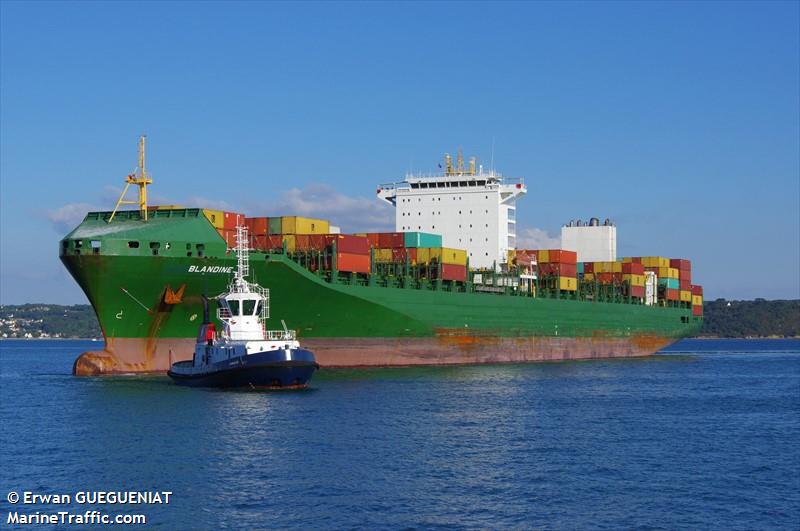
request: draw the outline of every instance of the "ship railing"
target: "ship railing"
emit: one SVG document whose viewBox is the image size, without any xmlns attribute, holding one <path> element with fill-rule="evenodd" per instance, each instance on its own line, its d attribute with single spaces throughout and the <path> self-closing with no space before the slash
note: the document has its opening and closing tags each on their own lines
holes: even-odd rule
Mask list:
<svg viewBox="0 0 800 531">
<path fill-rule="evenodd" d="M 265 330 L 265 338 L 270 341 L 292 341 L 296 339 L 296 332 L 293 330 Z"/>
</svg>

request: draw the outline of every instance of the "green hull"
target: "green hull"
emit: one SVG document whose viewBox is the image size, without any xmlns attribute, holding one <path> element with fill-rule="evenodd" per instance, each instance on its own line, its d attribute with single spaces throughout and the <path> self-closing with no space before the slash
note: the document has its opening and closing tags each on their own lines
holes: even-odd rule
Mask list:
<svg viewBox="0 0 800 531">
<path fill-rule="evenodd" d="M 300 339 L 316 353 L 321 365 L 401 365 L 417 363 L 469 363 L 650 354 L 675 340 L 698 333 L 702 319 L 691 317 L 691 309 L 505 295 L 328 283 L 282 254 L 250 253 L 251 278 L 270 290 L 271 328 L 280 328 L 280 319 L 298 331 Z M 106 350 L 92 354 L 76 365 L 76 372 L 90 373 L 165 370 L 171 361 L 187 358 L 202 318 L 201 295 L 215 296 L 225 290 L 236 261 L 212 226 L 200 216 L 155 218 L 147 223 L 124 219 L 108 224 L 101 217 L 86 220 L 62 241 L 61 259 L 94 306 L 106 340 Z"/>
</svg>

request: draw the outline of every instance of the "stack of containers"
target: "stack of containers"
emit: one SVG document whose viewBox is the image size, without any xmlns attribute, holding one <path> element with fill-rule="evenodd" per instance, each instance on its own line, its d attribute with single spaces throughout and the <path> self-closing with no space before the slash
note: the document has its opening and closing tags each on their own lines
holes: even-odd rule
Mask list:
<svg viewBox="0 0 800 531">
<path fill-rule="evenodd" d="M 422 247 L 416 249 L 417 253 L 417 262 L 420 264 L 441 264 L 441 280 L 465 282 L 467 277 L 467 254 L 465 250 L 442 247 Z"/>
<path fill-rule="evenodd" d="M 229 248 L 236 246 L 236 226 L 245 222 L 245 215 L 239 213 L 216 210 L 204 209 L 203 212 L 205 216 L 225 241 Z"/>
<path fill-rule="evenodd" d="M 416 265 L 418 261 L 418 248 L 441 248 L 442 240 L 441 235 L 421 232 L 393 232 L 389 233 L 361 233 L 368 238 L 372 246 L 376 248 L 375 255 L 376 263 L 399 263 L 404 264 L 407 259 L 410 265 Z"/>
<path fill-rule="evenodd" d="M 536 253 L 538 264 L 538 270 L 541 278 L 552 277 L 557 278 L 557 289 L 564 291 L 573 291 L 577 290 L 577 253 L 573 251 L 557 249 L 551 250 L 540 250 Z"/>
<path fill-rule="evenodd" d="M 691 261 L 684 259 L 670 259 L 670 267 L 678 270 L 680 297 L 681 302 L 691 303 L 691 299 L 692 295 L 691 290 Z"/>
<path fill-rule="evenodd" d="M 621 264 L 622 278 L 623 282 L 627 282 L 630 290 L 630 296 L 634 298 L 643 299 L 645 296 L 645 268 L 643 264 L 634 262 L 624 262 Z"/>
<path fill-rule="evenodd" d="M 655 256 L 641 257 L 642 263 L 645 267 L 645 271 L 650 271 L 656 274 L 658 278 L 658 284 L 663 290 L 663 299 L 670 301 L 680 301 L 680 289 L 679 270 L 670 266 L 670 259 L 663 257 Z"/>
<path fill-rule="evenodd" d="M 583 264 L 584 272 L 584 281 L 597 281 L 598 283 L 607 284 L 621 283 L 623 280 L 623 263 L 619 262 L 586 262 Z"/>
<path fill-rule="evenodd" d="M 698 285 L 694 285 L 691 287 L 692 299 L 692 316 L 703 316 L 703 290 L 702 286 Z"/>
<path fill-rule="evenodd" d="M 265 217 L 251 217 L 244 220 L 246 226 L 249 234 L 251 248 L 262 250 L 267 249 L 269 218 Z"/>
</svg>

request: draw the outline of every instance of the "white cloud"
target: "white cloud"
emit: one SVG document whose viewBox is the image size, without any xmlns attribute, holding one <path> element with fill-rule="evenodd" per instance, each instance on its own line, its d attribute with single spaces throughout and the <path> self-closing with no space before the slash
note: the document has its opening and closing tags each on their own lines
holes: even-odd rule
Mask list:
<svg viewBox="0 0 800 531">
<path fill-rule="evenodd" d="M 179 204 L 191 208 L 205 208 L 221 210 L 242 211 L 250 215 L 276 216 L 285 215 L 295 215 L 320 218 L 328 220 L 334 225 L 341 227 L 343 232 L 356 232 L 389 231 L 394 229 L 394 213 L 392 208 L 373 198 L 347 196 L 326 184 L 311 184 L 301 188 L 292 188 L 274 195 L 273 199 L 248 205 L 232 205 L 226 201 L 196 196 L 177 201 L 151 196 L 151 204 Z M 106 187 L 103 203 L 110 203 L 105 207 L 99 207 L 86 203 L 71 203 L 45 213 L 58 233 L 65 233 L 75 228 L 89 211 L 107 211 L 112 209 L 122 189 Z M 113 197 L 113 202 L 104 200 Z"/>
<path fill-rule="evenodd" d="M 365 232 L 394 230 L 394 213 L 391 207 L 374 198 L 354 197 L 343 194 L 330 185 L 317 183 L 308 185 L 303 188 L 293 188 L 283 192 L 274 200 L 259 206 L 254 209 L 256 215 L 274 216 L 279 215 L 295 215 L 320 218 L 328 220 L 333 224 L 341 227 L 343 232 Z"/>
<path fill-rule="evenodd" d="M 559 249 L 561 244 L 560 236 L 554 237 L 550 236 L 545 230 L 537 228 L 525 228 L 522 232 L 517 234 L 517 243 L 516 247 L 519 249 Z"/>
<path fill-rule="evenodd" d="M 86 203 L 77 202 L 67 204 L 57 209 L 47 211 L 46 215 L 56 231 L 61 234 L 66 234 L 76 227 L 84 218 L 87 213 L 91 211 L 104 210 L 93 205 Z"/>
</svg>

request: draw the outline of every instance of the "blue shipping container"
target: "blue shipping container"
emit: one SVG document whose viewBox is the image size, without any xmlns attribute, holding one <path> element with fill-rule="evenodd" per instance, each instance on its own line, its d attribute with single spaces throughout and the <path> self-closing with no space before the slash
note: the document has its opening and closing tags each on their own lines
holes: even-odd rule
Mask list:
<svg viewBox="0 0 800 531">
<path fill-rule="evenodd" d="M 680 284 L 678 279 L 668 278 L 659 278 L 658 281 L 659 285 L 665 286 L 669 289 L 680 289 Z"/>
<path fill-rule="evenodd" d="M 417 248 L 438 247 L 442 247 L 442 239 L 441 235 L 421 232 L 404 232 L 404 244 L 406 248 Z"/>
</svg>

